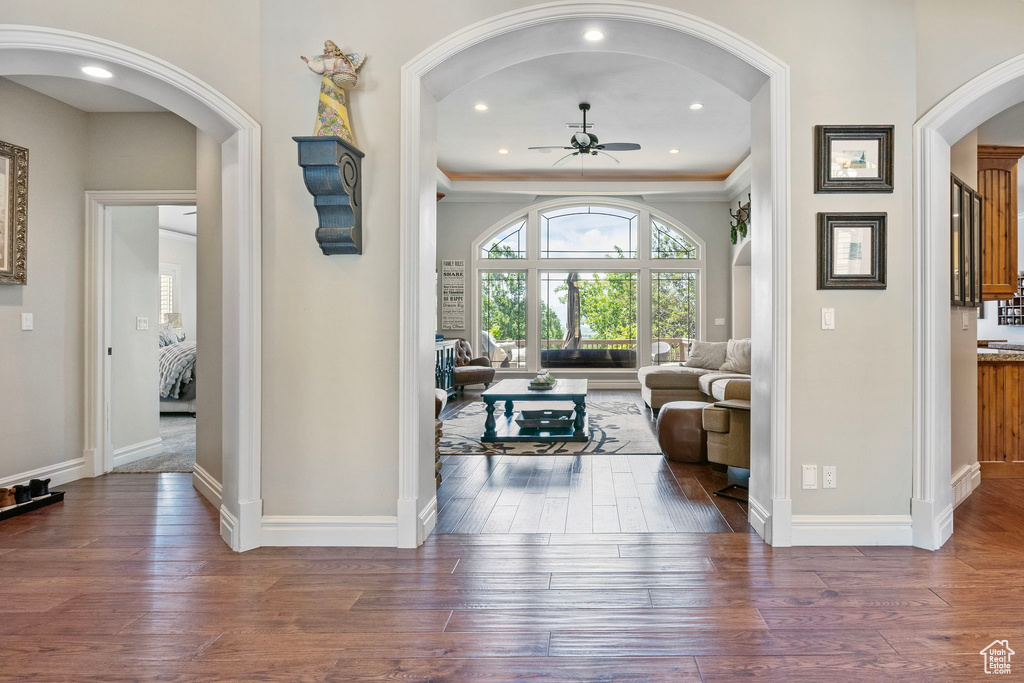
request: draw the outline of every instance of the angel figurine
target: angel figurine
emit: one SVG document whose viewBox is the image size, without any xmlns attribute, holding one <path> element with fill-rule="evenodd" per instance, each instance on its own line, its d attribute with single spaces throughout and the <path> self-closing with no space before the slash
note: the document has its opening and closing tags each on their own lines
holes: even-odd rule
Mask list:
<svg viewBox="0 0 1024 683">
<path fill-rule="evenodd" d="M 324 54 L 311 58 L 301 57 L 311 71 L 322 76 L 317 118 L 314 136 L 336 136 L 355 147 L 354 135 L 347 106 L 346 91 L 356 86 L 358 82 L 357 71 L 366 59 L 364 54 L 345 54 L 332 40 L 326 40 L 324 46 Z"/>
</svg>

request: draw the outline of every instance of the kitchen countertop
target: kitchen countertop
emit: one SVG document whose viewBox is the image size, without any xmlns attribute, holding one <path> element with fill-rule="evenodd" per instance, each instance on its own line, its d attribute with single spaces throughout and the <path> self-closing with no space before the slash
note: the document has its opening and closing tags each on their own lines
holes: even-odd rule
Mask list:
<svg viewBox="0 0 1024 683">
<path fill-rule="evenodd" d="M 978 363 L 996 363 L 1019 362 L 1024 362 L 1024 351 L 1002 351 L 991 349 L 978 348 Z"/>
<path fill-rule="evenodd" d="M 999 342 L 994 341 L 989 343 L 989 348 L 1003 350 L 1024 352 L 1024 344 L 1019 343 Z"/>
</svg>

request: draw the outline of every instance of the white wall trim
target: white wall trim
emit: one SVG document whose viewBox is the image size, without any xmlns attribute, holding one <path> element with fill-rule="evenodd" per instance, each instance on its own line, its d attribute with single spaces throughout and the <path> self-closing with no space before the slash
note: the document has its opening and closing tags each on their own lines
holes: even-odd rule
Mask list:
<svg viewBox="0 0 1024 683">
<path fill-rule="evenodd" d="M 436 494 L 427 505 L 420 512 L 418 516 L 419 522 L 419 538 L 420 544 L 428 537 L 436 525 L 438 511 Z"/>
<path fill-rule="evenodd" d="M 395 547 L 398 543 L 398 518 L 393 516 L 264 516 L 262 522 L 262 546 L 350 546 Z"/>
<path fill-rule="evenodd" d="M 112 464 L 114 468 L 123 465 L 148 457 L 161 454 L 163 452 L 162 441 L 162 437 L 155 438 L 114 450 L 112 457 Z"/>
<path fill-rule="evenodd" d="M 50 485 L 55 486 L 74 481 L 86 476 L 87 461 L 85 457 L 81 457 L 46 466 L 33 470 L 0 478 L 0 487 L 9 488 L 18 484 L 26 484 L 32 479 L 51 479 Z"/>
<path fill-rule="evenodd" d="M 760 350 L 755 360 L 755 373 L 763 373 L 754 386 L 753 402 L 767 417 L 752 425 L 753 437 L 762 443 L 764 463 L 753 471 L 754 480 L 761 478 L 760 494 L 770 497 L 772 523 L 766 527 L 766 540 L 776 546 L 789 544 L 790 467 L 788 367 L 789 285 L 788 246 L 790 180 L 789 156 L 790 116 L 789 66 L 747 40 L 704 19 L 668 8 L 630 2 L 583 2 L 563 1 L 518 9 L 463 28 L 425 50 L 402 68 L 401 155 L 399 439 L 398 513 L 400 546 L 412 546 L 418 542 L 417 500 L 427 492 L 420 491 L 421 469 L 428 466 L 431 424 L 427 378 L 432 377 L 433 360 L 429 341 L 436 325 L 433 307 L 437 172 L 436 155 L 425 143 L 435 137 L 433 97 L 423 79 L 441 64 L 471 47 L 509 33 L 583 16 L 645 24 L 695 38 L 749 64 L 769 77 L 761 92 L 767 94 L 764 129 L 770 137 L 770 155 L 758 169 L 765 182 L 757 203 L 764 217 L 757 231 L 763 267 L 754 269 L 752 285 L 770 305 L 755 309 L 752 333 Z M 776 506 L 787 508 L 786 514 L 776 515 Z"/>
<path fill-rule="evenodd" d="M 145 98 L 186 119 L 222 143 L 222 218 L 224 283 L 223 294 L 225 332 L 224 349 L 224 508 L 239 513 L 235 549 L 247 549 L 260 538 L 259 515 L 243 514 L 245 508 L 261 507 L 260 489 L 261 455 L 261 270 L 262 266 L 260 125 L 239 106 L 201 80 L 170 63 L 130 47 L 93 36 L 46 27 L 0 24 L 0 74 L 44 75 L 81 78 L 79 65 L 85 60 L 113 71 L 119 88 Z M 103 472 L 104 436 L 110 429 L 102 420 L 107 407 L 99 400 L 105 382 L 94 355 L 103 348 L 98 306 L 103 302 L 103 283 L 95 280 L 95 268 L 86 268 L 86 313 L 87 334 L 86 390 L 86 453 L 94 456 L 85 473 L 95 475 Z M 103 259 L 103 251 L 91 240 L 86 243 L 86 259 Z M 100 203 L 87 210 L 87 220 L 95 219 Z"/>
<path fill-rule="evenodd" d="M 234 550 L 239 550 L 239 541 L 238 539 L 239 529 L 238 519 L 223 505 L 219 508 L 220 512 L 220 534 L 225 543 Z"/>
<path fill-rule="evenodd" d="M 193 244 L 197 244 L 197 236 L 190 234 L 164 228 L 159 228 L 158 233 L 160 238 L 175 240 Z"/>
<path fill-rule="evenodd" d="M 194 488 L 200 492 L 213 506 L 219 510 L 222 504 L 222 485 L 207 471 L 198 464 L 193 464 L 192 480 Z"/>
<path fill-rule="evenodd" d="M 766 537 L 766 530 L 770 523 L 770 514 L 757 500 L 748 500 L 748 522 L 762 538 Z"/>
<path fill-rule="evenodd" d="M 953 474 L 951 483 L 952 493 L 952 506 L 954 510 L 957 507 L 972 494 L 975 489 L 980 485 L 981 479 L 981 466 L 980 462 L 975 462 L 971 464 L 962 466 L 957 472 Z"/>
<path fill-rule="evenodd" d="M 910 515 L 792 515 L 792 546 L 910 545 L 912 538 L 912 519 Z"/>
<path fill-rule="evenodd" d="M 961 86 L 937 104 L 916 122 L 913 129 L 914 220 L 914 370 L 913 475 L 911 509 L 913 520 L 913 545 L 937 550 L 952 534 L 951 403 L 949 312 L 949 242 L 948 238 L 950 147 L 966 134 L 1006 108 L 1024 101 L 1024 55 L 1019 55 L 990 69 Z"/>
</svg>

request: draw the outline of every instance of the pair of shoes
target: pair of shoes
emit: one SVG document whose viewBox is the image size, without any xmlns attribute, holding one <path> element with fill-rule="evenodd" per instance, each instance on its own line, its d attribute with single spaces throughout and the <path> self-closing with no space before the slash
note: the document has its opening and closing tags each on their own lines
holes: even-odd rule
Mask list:
<svg viewBox="0 0 1024 683">
<path fill-rule="evenodd" d="M 0 508 L 7 508 L 16 505 L 13 489 L 4 488 L 0 488 Z"/>
<path fill-rule="evenodd" d="M 29 487 L 24 485 L 15 485 L 11 490 L 13 493 L 15 504 L 21 504 L 29 502 L 33 499 L 32 498 Z"/>
<path fill-rule="evenodd" d="M 29 483 L 30 494 L 32 498 L 36 498 L 49 495 L 48 483 L 52 480 L 48 478 L 46 479 L 32 479 Z"/>
</svg>

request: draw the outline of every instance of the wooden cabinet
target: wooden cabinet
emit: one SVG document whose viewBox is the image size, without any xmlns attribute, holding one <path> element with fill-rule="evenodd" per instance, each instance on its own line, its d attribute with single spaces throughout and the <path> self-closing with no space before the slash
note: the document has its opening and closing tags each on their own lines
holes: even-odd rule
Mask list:
<svg viewBox="0 0 1024 683">
<path fill-rule="evenodd" d="M 1017 291 L 1018 263 L 1017 254 L 1017 163 L 1024 154 L 1024 147 L 978 145 L 978 192 L 983 197 L 982 250 L 982 292 L 984 301 L 1011 298 Z"/>
<path fill-rule="evenodd" d="M 978 358 L 978 456 L 983 478 L 1024 478 L 1024 360 L 1003 360 L 1000 354 L 984 354 Z"/>
</svg>

